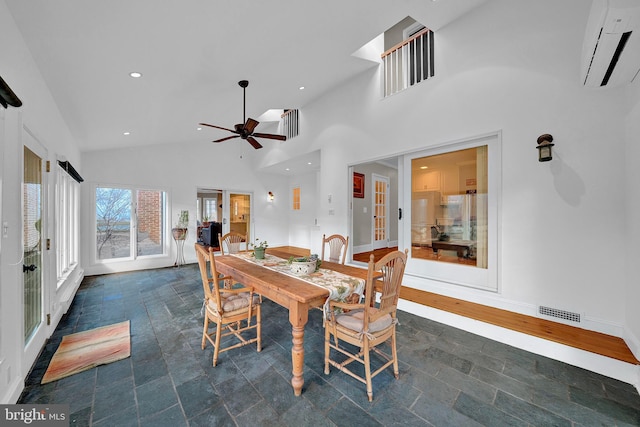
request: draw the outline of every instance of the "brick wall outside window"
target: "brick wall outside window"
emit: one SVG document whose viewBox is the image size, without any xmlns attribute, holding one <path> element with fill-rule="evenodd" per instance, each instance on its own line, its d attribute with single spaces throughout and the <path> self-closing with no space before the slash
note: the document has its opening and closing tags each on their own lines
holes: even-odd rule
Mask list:
<svg viewBox="0 0 640 427">
<path fill-rule="evenodd" d="M 138 232 L 144 233 L 148 233 L 150 239 L 157 244 L 161 243 L 162 229 L 161 191 L 150 191 L 140 190 L 138 193 L 137 207 L 138 227 Z"/>
</svg>

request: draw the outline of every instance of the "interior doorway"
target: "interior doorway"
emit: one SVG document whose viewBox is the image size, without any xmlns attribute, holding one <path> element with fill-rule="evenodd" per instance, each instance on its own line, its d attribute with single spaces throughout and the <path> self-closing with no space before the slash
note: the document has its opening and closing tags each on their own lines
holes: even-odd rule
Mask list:
<svg viewBox="0 0 640 427">
<path fill-rule="evenodd" d="M 355 165 L 351 167 L 352 172 L 358 179 L 358 186 L 351 195 L 351 220 L 350 239 L 352 243 L 350 260 L 357 262 L 365 256 L 368 260 L 368 254 L 383 248 L 393 248 L 398 246 L 400 217 L 399 204 L 399 165 L 397 157 L 388 158 Z"/>
<path fill-rule="evenodd" d="M 247 236 L 246 246 L 248 250 L 248 245 L 252 238 L 253 219 L 252 192 L 246 192 L 202 187 L 197 189 L 197 205 L 196 209 L 198 241 L 218 248 L 217 233 L 223 235 L 229 232 L 235 232 Z M 204 228 L 209 228 L 211 236 L 207 238 Z"/>
</svg>

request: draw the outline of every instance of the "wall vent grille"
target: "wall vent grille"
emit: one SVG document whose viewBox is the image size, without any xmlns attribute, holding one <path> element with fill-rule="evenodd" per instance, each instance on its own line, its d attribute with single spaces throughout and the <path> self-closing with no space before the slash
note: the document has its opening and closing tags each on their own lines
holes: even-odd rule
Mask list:
<svg viewBox="0 0 640 427">
<path fill-rule="evenodd" d="M 539 312 L 540 314 L 565 320 L 580 323 L 581 321 L 581 317 L 579 313 L 575 313 L 553 308 L 543 306 L 539 306 Z"/>
</svg>

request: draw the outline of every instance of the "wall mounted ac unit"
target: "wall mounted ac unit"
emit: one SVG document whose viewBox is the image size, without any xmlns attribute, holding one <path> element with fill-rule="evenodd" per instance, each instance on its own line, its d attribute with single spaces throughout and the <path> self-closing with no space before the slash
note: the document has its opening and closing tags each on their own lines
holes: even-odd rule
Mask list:
<svg viewBox="0 0 640 427">
<path fill-rule="evenodd" d="M 585 86 L 615 86 L 629 83 L 636 79 L 640 70 L 640 0 L 594 0 L 587 25 L 583 49 L 581 72 L 581 80 Z"/>
</svg>

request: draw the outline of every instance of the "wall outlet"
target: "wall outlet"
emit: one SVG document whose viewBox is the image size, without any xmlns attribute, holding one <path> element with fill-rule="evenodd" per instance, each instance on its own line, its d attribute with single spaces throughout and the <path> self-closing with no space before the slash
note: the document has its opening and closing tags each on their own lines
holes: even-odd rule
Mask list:
<svg viewBox="0 0 640 427">
<path fill-rule="evenodd" d="M 367 213 L 368 210 L 367 207 L 363 207 L 363 213 Z"/>
</svg>

